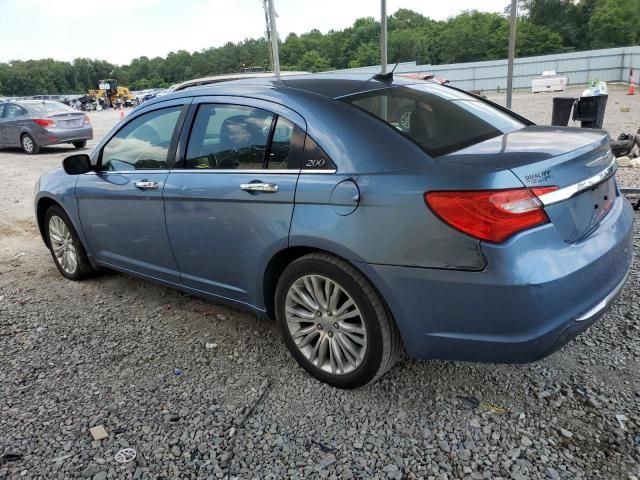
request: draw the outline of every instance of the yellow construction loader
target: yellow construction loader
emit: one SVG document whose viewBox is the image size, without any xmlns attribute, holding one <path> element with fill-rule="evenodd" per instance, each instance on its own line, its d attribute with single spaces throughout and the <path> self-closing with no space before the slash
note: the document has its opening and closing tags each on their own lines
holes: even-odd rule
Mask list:
<svg viewBox="0 0 640 480">
<path fill-rule="evenodd" d="M 98 81 L 98 89 L 88 91 L 88 95 L 93 96 L 97 101 L 99 106 L 106 108 L 112 107 L 116 108 L 120 106 L 137 106 L 139 102 L 138 98 L 130 92 L 127 87 L 119 87 L 116 79 L 106 79 Z"/>
</svg>

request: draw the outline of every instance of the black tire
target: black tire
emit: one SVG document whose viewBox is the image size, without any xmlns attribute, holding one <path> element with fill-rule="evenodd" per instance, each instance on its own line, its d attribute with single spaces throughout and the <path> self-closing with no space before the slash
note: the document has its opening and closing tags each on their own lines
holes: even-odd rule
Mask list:
<svg viewBox="0 0 640 480">
<path fill-rule="evenodd" d="M 402 352 L 402 343 L 399 332 L 394 322 L 379 296 L 365 277 L 347 262 L 333 256 L 322 253 L 312 253 L 295 260 L 286 268 L 279 279 L 275 294 L 275 313 L 285 344 L 298 363 L 315 378 L 336 387 L 348 389 L 360 387 L 375 381 L 392 368 Z M 362 362 L 351 373 L 335 374 L 318 368 L 299 350 L 288 328 L 285 313 L 287 294 L 292 285 L 305 275 L 321 275 L 338 284 L 353 300 L 361 313 L 367 336 L 367 345 Z"/>
<path fill-rule="evenodd" d="M 87 143 L 87 142 L 85 139 L 84 141 L 80 141 L 72 142 L 73 146 L 77 149 L 85 148 Z"/>
<path fill-rule="evenodd" d="M 24 133 L 21 137 L 21 144 L 22 150 L 26 153 L 31 155 L 39 153 L 40 149 L 39 145 L 38 145 L 33 137 L 29 133 Z"/>
<path fill-rule="evenodd" d="M 68 279 L 78 281 L 86 278 L 92 275 L 95 271 L 88 258 L 85 250 L 71 222 L 65 212 L 58 206 L 53 205 L 46 212 L 44 219 L 44 229 L 48 247 L 49 247 L 53 260 L 61 274 Z M 63 221 L 70 234 L 72 243 L 76 253 L 77 259 L 77 265 L 74 271 L 70 272 L 66 271 L 63 267 L 53 251 L 50 230 L 50 225 L 51 219 L 55 216 Z"/>
</svg>

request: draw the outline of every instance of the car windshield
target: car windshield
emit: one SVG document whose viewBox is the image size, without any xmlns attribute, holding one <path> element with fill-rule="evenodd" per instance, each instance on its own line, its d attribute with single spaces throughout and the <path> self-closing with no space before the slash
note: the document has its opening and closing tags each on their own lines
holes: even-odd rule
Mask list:
<svg viewBox="0 0 640 480">
<path fill-rule="evenodd" d="M 445 155 L 491 138 L 523 128 L 526 125 L 516 118 L 474 97 L 457 90 L 426 83 L 383 89 L 347 97 L 341 99 L 363 110 L 388 124 L 420 146 L 426 153 L 433 157 Z"/>
<path fill-rule="evenodd" d="M 60 111 L 75 111 L 74 109 L 60 102 L 54 101 L 43 101 L 41 102 L 36 102 L 28 104 L 29 109 L 35 112 L 40 113 Z"/>
</svg>

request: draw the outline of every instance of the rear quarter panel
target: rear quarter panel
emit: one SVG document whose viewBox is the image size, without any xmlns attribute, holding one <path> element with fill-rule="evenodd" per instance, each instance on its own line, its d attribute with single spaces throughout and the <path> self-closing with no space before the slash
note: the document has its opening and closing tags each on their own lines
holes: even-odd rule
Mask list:
<svg viewBox="0 0 640 480">
<path fill-rule="evenodd" d="M 452 269 L 479 270 L 484 269 L 484 261 L 478 241 L 453 229 L 441 221 L 425 204 L 423 195 L 427 191 L 436 190 L 522 187 L 522 183 L 510 172 L 476 165 L 457 165 L 453 167 L 436 163 L 417 146 L 390 127 L 350 105 L 324 99 L 306 115 L 309 135 L 323 148 L 336 164 L 338 172 L 331 174 L 301 173 L 298 183 L 290 239 L 291 246 L 307 246 L 323 249 L 355 262 Z M 336 184 L 349 179 L 358 185 L 359 199 L 354 213 L 344 215 L 332 194 Z"/>
</svg>

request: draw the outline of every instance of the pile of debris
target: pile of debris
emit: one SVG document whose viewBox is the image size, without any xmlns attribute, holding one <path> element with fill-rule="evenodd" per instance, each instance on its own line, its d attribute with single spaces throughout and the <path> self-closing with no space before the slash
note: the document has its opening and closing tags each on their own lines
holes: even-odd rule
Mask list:
<svg viewBox="0 0 640 480">
<path fill-rule="evenodd" d="M 611 140 L 611 149 L 613 154 L 617 159 L 619 167 L 640 167 L 640 129 L 639 127 L 635 134 L 631 133 L 621 133 L 615 140 Z"/>
</svg>

